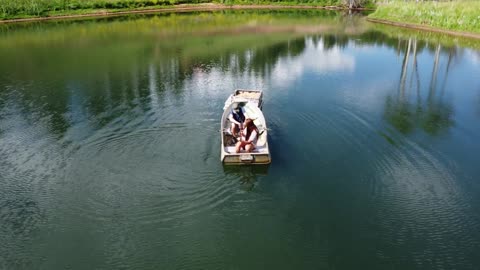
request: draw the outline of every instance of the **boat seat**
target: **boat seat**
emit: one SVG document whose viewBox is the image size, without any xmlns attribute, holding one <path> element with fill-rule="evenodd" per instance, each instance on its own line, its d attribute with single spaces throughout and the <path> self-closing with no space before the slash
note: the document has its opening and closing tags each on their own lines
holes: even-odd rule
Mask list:
<svg viewBox="0 0 480 270">
<path fill-rule="evenodd" d="M 263 130 L 259 130 L 259 134 L 256 145 L 258 147 L 264 146 L 266 144 L 267 138 L 264 128 Z M 227 135 L 232 135 L 231 132 L 230 128 L 224 128 L 223 133 Z"/>
<path fill-rule="evenodd" d="M 267 152 L 265 147 L 260 146 L 258 147 L 250 153 L 265 153 Z M 228 147 L 224 147 L 226 152 L 231 153 L 229 154 L 235 153 L 235 146 L 226 146 Z M 241 152 L 239 153 L 247 153 L 243 151 Z"/>
</svg>

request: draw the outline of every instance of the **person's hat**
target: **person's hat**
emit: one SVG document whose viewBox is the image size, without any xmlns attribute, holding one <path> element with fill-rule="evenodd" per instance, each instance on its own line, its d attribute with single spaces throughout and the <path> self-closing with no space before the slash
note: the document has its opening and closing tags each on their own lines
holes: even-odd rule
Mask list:
<svg viewBox="0 0 480 270">
<path fill-rule="evenodd" d="M 238 103 L 234 103 L 232 106 L 232 109 L 236 111 L 240 110 L 240 107 Z"/>
</svg>

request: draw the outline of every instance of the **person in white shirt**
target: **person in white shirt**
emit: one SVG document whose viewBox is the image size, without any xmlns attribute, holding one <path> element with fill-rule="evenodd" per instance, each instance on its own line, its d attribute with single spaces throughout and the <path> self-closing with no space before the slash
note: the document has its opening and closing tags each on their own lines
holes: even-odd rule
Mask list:
<svg viewBox="0 0 480 270">
<path fill-rule="evenodd" d="M 243 149 L 247 152 L 252 152 L 255 148 L 256 143 L 258 138 L 258 129 L 254 123 L 252 119 L 248 118 L 249 119 L 246 119 L 244 124 L 244 128 L 241 132 L 241 139 L 236 145 L 236 153 L 241 153 L 239 152 Z"/>
</svg>

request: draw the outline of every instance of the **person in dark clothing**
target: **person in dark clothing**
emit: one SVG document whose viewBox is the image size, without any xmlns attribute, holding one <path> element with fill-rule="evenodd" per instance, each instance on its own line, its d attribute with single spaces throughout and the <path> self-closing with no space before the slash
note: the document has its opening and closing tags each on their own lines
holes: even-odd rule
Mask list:
<svg viewBox="0 0 480 270">
<path fill-rule="evenodd" d="M 232 106 L 232 111 L 229 116 L 228 119 L 230 120 L 231 124 L 231 132 L 234 137 L 238 137 L 239 136 L 239 132 L 243 129 L 243 124 L 245 120 L 245 116 L 243 108 L 238 103 L 234 103 Z"/>
</svg>

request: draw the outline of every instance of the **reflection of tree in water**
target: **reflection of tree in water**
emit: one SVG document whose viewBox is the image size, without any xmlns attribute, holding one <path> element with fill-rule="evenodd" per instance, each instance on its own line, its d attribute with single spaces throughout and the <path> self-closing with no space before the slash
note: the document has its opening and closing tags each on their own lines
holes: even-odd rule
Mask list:
<svg viewBox="0 0 480 270">
<path fill-rule="evenodd" d="M 348 36 L 339 34 L 331 34 L 329 35 L 324 35 L 322 38 L 322 42 L 325 49 L 327 50 L 331 49 L 335 47 L 344 48 L 347 46 L 350 39 Z"/>
<path fill-rule="evenodd" d="M 412 48 L 412 40 L 410 39 L 406 48 L 406 52 L 404 55 L 402 63 L 402 68 L 400 76 L 400 80 L 397 98 L 387 97 L 386 108 L 386 117 L 388 121 L 402 133 L 409 133 L 413 130 L 415 125 L 414 121 L 414 117 L 415 113 L 414 108 L 406 96 L 406 88 L 407 68 L 409 63 L 410 57 L 410 51 Z M 416 62 L 416 46 L 414 46 L 413 51 L 414 58 L 414 62 Z M 420 88 L 419 83 L 417 83 L 417 90 Z M 418 73 L 418 69 L 414 69 Z M 416 67 L 416 64 L 413 65 Z"/>
<path fill-rule="evenodd" d="M 447 103 L 443 97 L 444 96 L 446 79 L 447 79 L 454 50 L 450 49 L 448 55 L 448 61 L 444 77 L 443 85 L 438 94 L 437 92 L 438 88 L 437 84 L 440 53 L 441 46 L 439 44 L 436 49 L 431 79 L 428 96 L 426 104 L 426 109 L 422 118 L 422 127 L 428 134 L 435 135 L 453 125 L 452 113 L 453 113 L 451 104 Z"/>
<path fill-rule="evenodd" d="M 290 39 L 284 42 L 278 43 L 271 46 L 257 49 L 253 51 L 253 56 L 251 60 L 249 68 L 263 75 L 266 75 L 271 72 L 271 71 L 280 58 L 289 56 L 293 57 L 298 56 L 302 54 L 305 48 L 305 37 L 294 39 Z"/>
<path fill-rule="evenodd" d="M 403 102 L 396 100 L 391 97 L 387 97 L 386 106 L 386 112 L 385 112 L 388 122 L 392 124 L 396 129 L 402 133 L 407 134 L 411 132 L 414 128 L 415 124 L 413 118 L 414 112 L 411 112 L 415 109 L 407 102 Z"/>
<path fill-rule="evenodd" d="M 453 109 L 451 104 L 444 98 L 446 83 L 451 66 L 452 60 L 456 57 L 457 51 L 454 47 L 443 51 L 447 53 L 448 58 L 442 83 L 438 84 L 439 79 L 438 77 L 442 48 L 439 44 L 430 49 L 426 44 L 423 48 L 435 51 L 432 71 L 425 101 L 422 100 L 422 89 L 420 83 L 420 78 L 417 59 L 417 54 L 421 44 L 415 39 L 410 38 L 408 41 L 403 40 L 399 40 L 398 50 L 404 52 L 398 90 L 396 95 L 387 97 L 385 109 L 385 116 L 388 122 L 394 126 L 400 133 L 407 134 L 413 131 L 417 126 L 430 135 L 436 135 L 447 129 L 453 125 Z M 413 90 L 416 90 L 415 101 L 410 99 Z M 410 68 L 412 73 L 408 73 Z"/>
<path fill-rule="evenodd" d="M 169 42 L 160 42 L 118 43 L 125 45 L 119 50 L 110 50 L 107 54 L 103 48 L 79 47 L 73 57 L 68 47 L 57 48 L 58 60 L 42 61 L 51 54 L 40 48 L 34 50 L 21 61 L 26 67 L 22 70 L 14 70 L 13 77 L 17 81 L 41 81 L 46 77 L 48 82 L 53 81 L 55 85 L 50 84 L 46 99 L 41 99 L 46 91 L 36 91 L 35 86 L 23 91 L 24 107 L 33 103 L 37 109 L 52 117 L 53 131 L 61 135 L 73 124 L 68 115 L 75 115 L 75 109 L 82 106 L 71 106 L 72 100 L 87 107 L 85 118 L 97 119 L 96 125 L 101 126 L 106 124 L 124 111 L 136 106 L 145 111 L 151 109 L 150 97 L 162 97 L 166 92 L 177 98 L 182 97 L 186 82 L 197 73 L 208 73 L 213 69 L 223 72 L 230 72 L 232 76 L 240 76 L 252 72 L 258 75 L 268 77 L 282 58 L 300 56 L 306 49 L 305 34 L 273 33 L 266 41 L 257 42 L 259 36 L 248 33 L 244 36 L 238 37 L 218 35 L 208 38 L 208 48 L 213 47 L 215 51 L 203 49 L 206 37 L 183 37 Z M 398 95 L 387 100 L 386 113 L 388 120 L 403 133 L 411 132 L 417 126 L 421 127 L 429 133 L 434 134 L 453 124 L 451 120 L 452 109 L 443 100 L 445 80 L 442 87 L 437 86 L 438 63 L 440 60 L 437 54 L 427 101 L 422 103 L 420 96 L 420 82 L 417 64 L 417 50 L 429 49 L 426 44 L 416 40 L 404 41 L 388 37 L 381 33 L 369 31 L 354 37 L 357 44 L 376 44 L 403 49 L 404 57 Z M 314 34 L 309 37 L 317 47 L 328 51 L 333 48 L 345 48 L 352 40 L 352 35 L 341 33 Z M 451 49 L 448 54 L 448 61 L 445 78 L 447 77 L 450 66 L 457 50 Z M 417 107 L 410 101 L 408 92 L 417 89 Z M 0 65 L 0 70 L 12 70 L 8 65 Z M 224 45 L 225 40 L 234 38 L 235 42 Z M 61 69 L 65 65 L 72 66 L 72 69 Z M 91 57 L 99 54 L 103 57 Z M 49 78 L 55 76 L 61 80 Z M 10 62 L 19 61 L 12 58 Z M 86 66 L 89 72 L 85 72 Z"/>
</svg>

